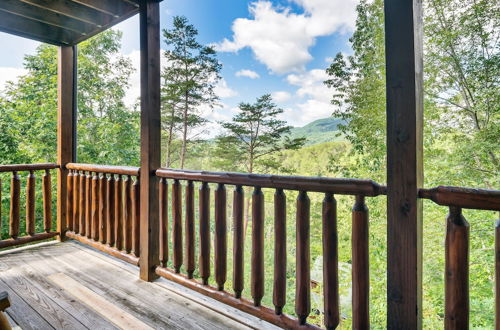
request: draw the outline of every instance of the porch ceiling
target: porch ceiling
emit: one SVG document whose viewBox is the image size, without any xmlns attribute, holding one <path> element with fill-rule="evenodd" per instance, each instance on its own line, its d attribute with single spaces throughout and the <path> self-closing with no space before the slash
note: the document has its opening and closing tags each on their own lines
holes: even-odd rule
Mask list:
<svg viewBox="0 0 500 330">
<path fill-rule="evenodd" d="M 139 12 L 139 0 L 0 0 L 0 31 L 47 43 L 61 46 L 74 45 L 93 36 L 134 15 Z"/>
</svg>

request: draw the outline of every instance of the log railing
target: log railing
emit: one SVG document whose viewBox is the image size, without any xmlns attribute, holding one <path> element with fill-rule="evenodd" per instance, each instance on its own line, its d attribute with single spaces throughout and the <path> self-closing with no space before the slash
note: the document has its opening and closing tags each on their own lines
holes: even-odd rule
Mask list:
<svg viewBox="0 0 500 330">
<path fill-rule="evenodd" d="M 440 186 L 435 188 L 419 190 L 419 197 L 432 200 L 437 204 L 449 207 L 449 213 L 446 219 L 445 260 L 445 329 L 467 329 L 469 324 L 469 235 L 470 229 L 468 223 L 462 214 L 462 209 L 472 209 L 500 211 L 500 191 L 494 190 L 471 189 L 445 186 Z M 496 329 L 500 329 L 500 219 L 495 226 L 495 301 Z"/>
<path fill-rule="evenodd" d="M 0 240 L 0 248 L 10 247 L 47 239 L 57 236 L 59 234 L 52 230 L 52 183 L 50 171 L 59 167 L 55 164 L 21 164 L 17 165 L 0 165 L 0 173 L 11 173 L 10 182 L 10 202 L 8 222 L 8 231 L 9 238 Z M 36 195 L 37 183 L 37 178 L 36 174 L 42 172 L 41 182 L 42 201 L 37 201 Z M 25 195 L 22 191 L 20 173 L 27 173 L 26 182 Z M 24 227 L 21 217 L 21 212 L 23 208 L 21 205 L 23 196 L 25 196 L 25 216 Z M 2 220 L 2 202 L 2 178 L 0 175 L 0 220 Z M 37 217 L 36 206 L 38 202 L 43 207 L 42 216 Z M 7 224 L 0 221 L 0 233 Z"/>
<path fill-rule="evenodd" d="M 139 229 L 139 168 L 135 167 L 95 165 L 70 163 L 65 166 L 69 171 L 67 186 L 68 186 L 67 201 L 67 237 L 77 240 L 135 265 L 139 263 L 140 236 Z"/>
<path fill-rule="evenodd" d="M 368 259 L 368 211 L 364 198 L 385 194 L 385 187 L 368 180 L 317 178 L 229 173 L 201 172 L 160 169 L 156 172 L 160 179 L 160 266 L 156 270 L 157 274 L 277 325 L 288 328 L 315 327 L 306 322 L 311 311 L 310 250 L 310 203 L 308 192 L 324 193 L 322 217 L 324 323 L 327 329 L 334 329 L 340 322 L 339 304 L 337 218 L 335 194 L 354 195 L 355 199 L 352 215 L 353 225 L 352 239 L 353 321 L 354 328 L 369 328 L 368 299 L 369 292 Z M 286 303 L 287 244 L 286 221 L 287 209 L 285 191 L 296 191 L 296 261 L 295 316 L 285 315 L 283 309 Z M 264 279 L 264 188 L 274 189 L 274 279 Z M 253 189 L 249 211 L 252 219 L 251 232 L 251 251 L 250 288 L 244 288 L 244 207 L 244 186 Z M 228 256 L 227 242 L 228 238 L 226 213 L 227 203 L 227 186 L 234 187 L 232 208 L 233 256 Z M 227 278 L 227 257 L 233 257 L 232 284 L 232 294 L 225 286 Z M 274 309 L 262 305 L 263 294 L 272 294 Z M 211 193 L 209 184 L 216 185 L 213 194 L 214 219 L 211 219 Z M 264 292 L 264 281 L 273 281 L 273 292 Z M 252 301 L 242 298 L 244 289 L 251 291 Z M 195 199 L 195 183 L 199 184 L 197 209 Z M 211 245 L 214 249 L 213 271 L 211 271 Z M 171 234 L 172 255 L 169 255 L 169 234 Z M 200 281 L 192 278 L 197 267 Z M 213 275 L 216 285 L 209 285 L 209 278 Z M 199 251 L 195 251 L 195 238 L 197 234 Z M 195 229 L 195 217 L 197 213 L 199 228 Z M 181 268 L 184 264 L 185 274 L 181 274 Z M 172 270 L 166 266 L 171 260 Z M 214 234 L 210 232 L 213 222 Z M 200 257 L 196 264 L 196 253 Z"/>
</svg>

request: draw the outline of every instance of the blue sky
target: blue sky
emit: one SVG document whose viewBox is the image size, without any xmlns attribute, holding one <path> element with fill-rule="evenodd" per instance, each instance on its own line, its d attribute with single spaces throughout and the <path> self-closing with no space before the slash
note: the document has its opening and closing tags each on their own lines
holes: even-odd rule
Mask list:
<svg viewBox="0 0 500 330">
<path fill-rule="evenodd" d="M 212 110 L 202 109 L 203 114 L 213 121 L 228 120 L 236 113 L 238 102 L 253 102 L 256 97 L 271 92 L 277 104 L 285 110 L 282 118 L 294 126 L 302 126 L 313 120 L 329 116 L 333 110 L 329 100 L 332 93 L 321 82 L 326 78 L 324 71 L 328 65 L 328 60 L 338 52 L 350 53 L 349 39 L 354 25 L 356 0 L 260 0 L 252 1 L 230 0 L 169 0 L 161 2 L 161 28 L 170 28 L 174 15 L 184 15 L 199 31 L 199 41 L 205 44 L 214 44 L 218 52 L 218 58 L 223 65 L 222 74 L 223 79 L 217 89 L 222 105 Z M 23 54 L 33 53 L 39 43 L 25 39 L 0 33 L 0 42 L 3 46 L 0 55 L 0 90 L 6 80 L 11 80 L 22 73 Z M 119 24 L 116 28 L 123 31 L 122 54 L 130 58 L 137 69 L 139 62 L 138 16 Z M 138 72 L 131 77 L 127 103 L 132 103 L 139 93 L 139 79 Z"/>
</svg>

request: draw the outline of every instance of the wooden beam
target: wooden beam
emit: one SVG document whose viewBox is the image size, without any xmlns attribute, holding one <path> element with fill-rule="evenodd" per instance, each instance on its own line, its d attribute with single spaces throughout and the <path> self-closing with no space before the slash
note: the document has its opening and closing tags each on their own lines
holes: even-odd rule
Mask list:
<svg viewBox="0 0 500 330">
<path fill-rule="evenodd" d="M 422 325 L 422 202 L 418 198 L 418 191 L 423 181 L 422 146 L 423 97 L 422 88 L 423 83 L 422 72 L 422 0 L 385 0 L 385 32 L 386 64 L 387 108 L 387 194 L 388 239 L 387 292 L 388 297 L 387 312 L 387 329 L 420 329 Z"/>
<path fill-rule="evenodd" d="M 57 190 L 57 230 L 60 234 L 62 240 L 67 229 L 66 224 L 67 182 L 68 169 L 64 166 L 69 163 L 75 161 L 76 155 L 76 141 L 75 137 L 76 127 L 75 123 L 76 113 L 76 99 L 77 51 L 76 46 L 64 46 L 59 48 L 58 69 L 58 123 L 57 146 L 57 162 L 60 167 L 58 171 Z"/>
<path fill-rule="evenodd" d="M 86 22 L 95 25 L 99 27 L 109 24 L 113 20 L 113 16 L 104 13 L 72 1 L 62 0 L 53 0 L 49 1 L 43 0 L 20 0 L 38 7 L 52 11 L 56 13 Z"/>
<path fill-rule="evenodd" d="M 107 14 L 112 15 L 117 18 L 137 9 L 137 6 L 121 0 L 72 0 L 72 1 L 89 7 Z"/>
<path fill-rule="evenodd" d="M 0 30 L 12 34 L 56 45 L 65 45 L 70 44 L 72 40 L 79 36 L 79 34 L 37 21 L 33 20 L 7 12 L 0 10 Z"/>
<path fill-rule="evenodd" d="M 160 166 L 161 134 L 160 119 L 160 18 L 158 2 L 151 0 L 143 0 L 140 5 L 140 36 L 141 58 L 141 155 L 140 188 L 140 275 L 142 280 L 151 281 L 158 277 L 154 271 L 159 264 L 159 181 L 155 173 Z"/>
<path fill-rule="evenodd" d="M 0 2 L 0 10 L 21 16 L 29 19 L 34 20 L 51 25 L 73 31 L 79 34 L 85 34 L 91 31 L 95 28 L 95 25 L 78 20 L 35 6 L 16 0 L 4 0 Z"/>
</svg>

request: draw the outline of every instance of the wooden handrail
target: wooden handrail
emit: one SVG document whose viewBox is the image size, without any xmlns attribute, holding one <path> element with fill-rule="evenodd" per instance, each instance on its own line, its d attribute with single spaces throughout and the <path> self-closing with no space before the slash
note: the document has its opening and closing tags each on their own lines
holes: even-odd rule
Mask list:
<svg viewBox="0 0 500 330">
<path fill-rule="evenodd" d="M 112 174 L 122 175 L 139 176 L 140 167 L 124 166 L 112 166 L 106 165 L 88 164 L 72 163 L 68 163 L 66 166 L 67 169 L 81 171 L 86 171 L 99 173 Z"/>
<path fill-rule="evenodd" d="M 238 185 L 268 188 L 314 192 L 320 192 L 351 195 L 377 196 L 386 194 L 386 187 L 379 184 L 371 180 L 309 177 L 297 176 L 267 175 L 224 172 L 192 171 L 185 170 L 167 169 L 161 168 L 156 171 L 157 176 L 170 179 L 181 180 L 187 180 L 223 184 Z"/>
<path fill-rule="evenodd" d="M 500 190 L 495 190 L 477 189 L 457 187 L 447 186 L 440 186 L 430 189 L 419 189 L 419 197 L 422 198 L 429 199 L 440 205 L 471 209 L 492 210 L 500 210 Z"/>
<path fill-rule="evenodd" d="M 60 166 L 54 163 L 41 163 L 39 164 L 20 164 L 4 165 L 0 165 L 0 173 L 5 172 L 14 172 L 14 171 L 18 172 L 23 171 L 31 171 L 46 170 L 55 169 L 59 167 Z"/>
</svg>

